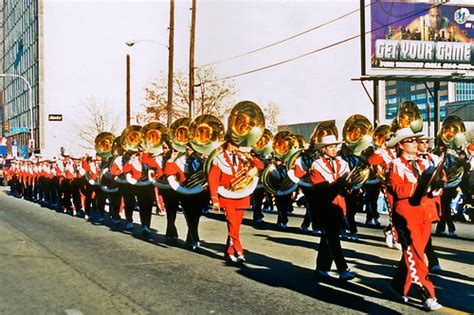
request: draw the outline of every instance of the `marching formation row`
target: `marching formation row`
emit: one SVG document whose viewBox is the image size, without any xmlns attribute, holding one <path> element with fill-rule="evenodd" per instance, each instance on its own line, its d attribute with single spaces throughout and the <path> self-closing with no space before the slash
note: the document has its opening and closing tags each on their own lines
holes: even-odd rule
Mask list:
<svg viewBox="0 0 474 315">
<path fill-rule="evenodd" d="M 275 136 L 266 128 L 262 110 L 254 102 L 242 101 L 230 111 L 227 131 L 219 119 L 211 115 L 201 115 L 194 119 L 180 118 L 168 128 L 156 121 L 143 126 L 128 126 L 118 138 L 106 131 L 96 137 L 96 157 L 73 158 L 64 153 L 58 160 L 35 159 L 15 162 L 6 175 L 13 193 L 31 200 L 38 200 L 61 211 L 84 217 L 91 216 L 94 208 L 99 214 L 99 221 L 103 219 L 107 198 L 112 222 L 119 225 L 121 208 L 125 214 L 125 229 L 133 229 L 133 211 L 138 204 L 144 236 L 149 235 L 154 202 L 166 210 L 167 227 L 166 234 L 168 241 L 175 241 L 178 235 L 175 225 L 176 214 L 179 208 L 183 209 L 188 227 L 186 242 L 192 250 L 201 247 L 198 228 L 202 211 L 211 204 L 214 211 L 225 211 L 228 229 L 226 259 L 231 263 L 245 263 L 244 251 L 239 235 L 244 209 L 251 209 L 251 195 L 256 223 L 262 220 L 262 202 L 264 195 L 275 200 L 278 211 L 278 224 L 285 228 L 287 221 L 286 213 L 292 202 L 291 196 L 298 187 L 305 195 L 308 210 L 302 226 L 322 231 L 316 265 L 316 276 L 326 279 L 334 261 L 341 280 L 351 280 L 355 276 L 349 270 L 341 249 L 340 232 L 347 227 L 353 240 L 358 240 L 354 214 L 360 209 L 362 190 L 366 196 L 367 223 L 378 226 L 377 200 L 381 192 L 389 205 L 390 224 L 385 231 L 388 245 L 402 250 L 403 254 L 391 288 L 400 301 L 406 301 L 409 288 L 413 284 L 419 289 L 425 310 L 440 309 L 424 258 L 426 250 L 431 266 L 439 265 L 430 241 L 431 223 L 438 221 L 439 231 L 444 231 L 447 222 L 450 234 L 455 235 L 449 211 L 450 202 L 466 170 L 453 152 L 465 144 L 465 126 L 457 116 L 447 116 L 437 137 L 435 152 L 428 152 L 431 139 L 422 133 L 421 113 L 414 103 L 407 101 L 400 105 L 397 118 L 390 125 L 380 125 L 374 130 L 369 120 L 361 115 L 353 115 L 347 119 L 342 132 L 343 141 L 338 141 L 338 131 L 333 122 L 319 122 L 307 144 L 304 138 L 287 131 L 278 132 Z"/>
</svg>

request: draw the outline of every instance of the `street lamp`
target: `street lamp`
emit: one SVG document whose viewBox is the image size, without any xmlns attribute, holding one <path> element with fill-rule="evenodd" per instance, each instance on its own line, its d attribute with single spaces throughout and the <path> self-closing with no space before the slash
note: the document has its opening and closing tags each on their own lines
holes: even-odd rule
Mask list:
<svg viewBox="0 0 474 315">
<path fill-rule="evenodd" d="M 30 118 L 31 122 L 30 123 L 30 140 L 33 139 L 33 110 L 32 91 L 32 87 L 29 81 L 24 77 L 20 75 L 14 74 L 0 74 L 0 77 L 8 77 L 19 78 L 23 80 L 26 84 L 28 88 L 29 96 L 29 100 Z"/>
<path fill-rule="evenodd" d="M 168 84 L 167 117 L 167 124 L 168 128 L 171 124 L 172 114 L 173 90 L 173 49 L 171 48 L 173 44 L 171 38 L 170 43 L 170 47 L 162 43 L 155 41 L 151 39 L 141 39 L 139 40 L 130 40 L 124 43 L 130 48 L 136 44 L 144 42 L 149 42 L 157 45 L 162 46 L 167 48 L 169 57 L 168 60 Z M 129 115 L 130 107 L 130 90 L 129 92 L 130 84 L 130 57 L 127 53 L 127 126 L 129 125 L 130 119 Z"/>
</svg>

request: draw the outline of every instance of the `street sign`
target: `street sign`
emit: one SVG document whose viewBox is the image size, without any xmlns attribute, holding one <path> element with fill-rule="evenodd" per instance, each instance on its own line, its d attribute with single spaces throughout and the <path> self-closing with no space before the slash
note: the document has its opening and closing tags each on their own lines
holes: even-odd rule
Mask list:
<svg viewBox="0 0 474 315">
<path fill-rule="evenodd" d="M 10 133 L 29 132 L 30 130 L 30 129 L 26 127 L 13 127 L 11 128 L 10 129 Z"/>
<path fill-rule="evenodd" d="M 48 120 L 51 121 L 62 121 L 63 119 L 63 118 L 62 114 L 49 114 L 48 116 Z"/>
</svg>

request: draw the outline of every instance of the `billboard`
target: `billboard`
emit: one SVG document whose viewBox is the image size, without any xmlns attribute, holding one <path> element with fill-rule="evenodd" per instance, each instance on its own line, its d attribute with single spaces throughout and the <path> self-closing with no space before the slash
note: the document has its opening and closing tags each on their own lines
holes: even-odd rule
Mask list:
<svg viewBox="0 0 474 315">
<path fill-rule="evenodd" d="M 366 71 L 368 75 L 412 75 L 437 76 L 460 75 L 466 77 L 474 77 L 474 1 L 470 0 L 442 2 L 430 0 L 369 0 L 366 11 L 367 30 L 366 41 Z"/>
</svg>

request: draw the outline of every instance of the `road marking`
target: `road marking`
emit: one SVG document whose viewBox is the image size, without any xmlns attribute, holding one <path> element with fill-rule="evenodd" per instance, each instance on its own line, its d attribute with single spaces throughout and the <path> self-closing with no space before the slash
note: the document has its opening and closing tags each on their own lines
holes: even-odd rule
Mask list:
<svg viewBox="0 0 474 315">
<path fill-rule="evenodd" d="M 69 309 L 65 310 L 65 313 L 68 315 L 83 315 L 83 314 L 80 310 L 76 309 Z"/>
</svg>

